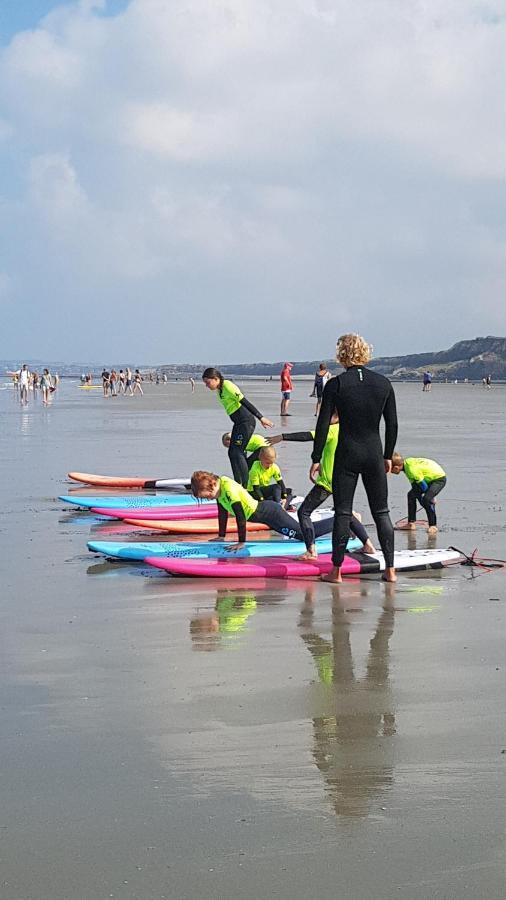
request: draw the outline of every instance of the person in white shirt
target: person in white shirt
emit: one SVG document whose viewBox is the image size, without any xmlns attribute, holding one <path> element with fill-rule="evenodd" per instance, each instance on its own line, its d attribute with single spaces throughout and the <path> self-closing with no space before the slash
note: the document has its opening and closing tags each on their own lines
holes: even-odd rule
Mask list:
<svg viewBox="0 0 506 900">
<path fill-rule="evenodd" d="M 28 392 L 30 380 L 30 373 L 28 369 L 26 364 L 23 364 L 18 374 L 19 379 L 20 401 L 25 406 L 28 402 Z"/>
</svg>

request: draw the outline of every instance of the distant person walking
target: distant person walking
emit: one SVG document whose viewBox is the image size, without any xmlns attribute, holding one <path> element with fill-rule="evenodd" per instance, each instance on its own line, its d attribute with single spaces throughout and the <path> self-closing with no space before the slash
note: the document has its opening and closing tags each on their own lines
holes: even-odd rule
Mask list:
<svg viewBox="0 0 506 900">
<path fill-rule="evenodd" d="M 132 372 L 130 368 L 131 367 L 127 367 L 126 372 L 125 389 L 125 393 L 129 392 L 128 393 L 129 397 L 133 395 L 132 376 Z"/>
<path fill-rule="evenodd" d="M 116 397 L 117 395 L 117 374 L 115 369 L 111 369 L 110 376 L 109 384 L 110 388 L 110 395 Z"/>
<path fill-rule="evenodd" d="M 423 383 L 422 392 L 431 392 L 432 377 L 431 373 L 428 371 L 423 372 Z"/>
<path fill-rule="evenodd" d="M 292 390 L 293 390 L 293 384 L 291 376 L 291 369 L 293 368 L 293 364 L 286 361 L 280 374 L 281 386 L 281 393 L 282 397 L 281 404 L 281 409 L 280 411 L 282 416 L 290 415 L 288 412 L 288 408 L 290 403 Z"/>
<path fill-rule="evenodd" d="M 110 372 L 104 367 L 101 374 L 102 381 L 103 393 L 104 397 L 108 397 L 108 393 L 110 384 Z"/>
<path fill-rule="evenodd" d="M 338 583 L 342 581 L 341 569 L 349 534 L 349 525 L 353 512 L 353 501 L 359 475 L 361 475 L 385 560 L 384 581 L 396 582 L 394 563 L 394 531 L 388 508 L 387 473 L 391 472 L 393 454 L 398 431 L 395 396 L 392 385 L 387 378 L 366 367 L 373 350 L 359 334 L 345 334 L 338 338 L 336 358 L 346 371 L 329 380 L 324 390 L 321 409 L 316 426 L 310 480 L 316 483 L 332 417 L 336 412 L 339 418 L 340 428 L 333 470 L 332 485 L 335 514 L 332 559 L 334 568 L 322 580 Z M 379 428 L 382 416 L 385 421 L 385 443 L 383 452 Z"/>
<path fill-rule="evenodd" d="M 143 396 L 142 381 L 142 376 L 139 370 L 135 368 L 133 391 L 133 393 L 139 392 Z"/>
<path fill-rule="evenodd" d="M 316 397 L 317 401 L 315 415 L 318 416 L 320 410 L 324 388 L 327 382 L 331 378 L 331 374 L 326 365 L 323 361 L 319 366 L 319 368 L 315 375 L 313 390 L 310 396 L 312 397 Z"/>
<path fill-rule="evenodd" d="M 487 389 L 491 389 L 491 380 L 492 382 L 491 376 L 492 375 L 488 374 L 485 379 L 485 382 Z"/>
<path fill-rule="evenodd" d="M 194 393 L 195 391 L 195 380 L 190 375 L 189 380 L 191 387 L 191 392 Z"/>
<path fill-rule="evenodd" d="M 118 394 L 125 393 L 125 380 L 126 382 L 125 375 L 123 369 L 120 369 L 118 379 Z"/>
<path fill-rule="evenodd" d="M 51 376 L 49 370 L 45 368 L 41 377 L 40 381 L 40 385 L 42 392 L 42 401 L 44 405 L 49 405 L 51 401 L 51 396 L 50 396 L 53 391 L 53 385 Z"/>
<path fill-rule="evenodd" d="M 26 364 L 23 364 L 18 374 L 18 379 L 20 395 L 20 403 L 23 405 L 27 405 L 28 401 L 28 392 L 30 380 L 30 373 L 28 369 Z"/>
</svg>

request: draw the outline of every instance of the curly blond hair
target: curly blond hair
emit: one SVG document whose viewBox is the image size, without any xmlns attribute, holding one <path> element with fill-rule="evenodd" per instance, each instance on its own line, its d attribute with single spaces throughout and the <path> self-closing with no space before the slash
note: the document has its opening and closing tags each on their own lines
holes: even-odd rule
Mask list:
<svg viewBox="0 0 506 900">
<path fill-rule="evenodd" d="M 336 346 L 336 360 L 345 368 L 357 365 L 366 365 L 371 359 L 373 350 L 372 346 L 368 344 L 362 336 L 354 333 L 339 336 Z"/>
</svg>

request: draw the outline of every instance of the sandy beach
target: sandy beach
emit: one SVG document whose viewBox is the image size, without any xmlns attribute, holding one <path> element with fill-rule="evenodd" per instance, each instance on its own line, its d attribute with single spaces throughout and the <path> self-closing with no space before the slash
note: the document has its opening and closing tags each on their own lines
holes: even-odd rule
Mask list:
<svg viewBox="0 0 506 900">
<path fill-rule="evenodd" d="M 87 552 L 86 541 L 107 532 L 87 514 L 65 509 L 56 496 L 68 492 L 68 470 L 153 477 L 184 477 L 197 467 L 230 474 L 220 439 L 229 422 L 213 397 L 199 383 L 193 396 L 187 383 L 145 386 L 145 397 L 104 399 L 99 391 L 81 392 L 76 381 L 63 380 L 52 408 L 43 409 L 39 400 L 21 409 L 11 388 L 0 391 L 2 484 L 1 634 L 2 779 L 0 897 L 4 900 L 163 900 L 291 898 L 329 900 L 430 900 L 503 900 L 505 895 L 506 587 L 504 570 L 485 574 L 459 565 L 444 571 L 402 574 L 396 586 L 385 586 L 375 577 L 349 580 L 340 588 L 305 580 L 235 583 L 172 579 L 141 564 L 113 563 Z M 453 546 L 490 557 L 506 558 L 504 495 L 506 387 L 440 384 L 424 394 L 418 384 L 396 384 L 400 426 L 398 448 L 407 454 L 438 459 L 449 475 L 438 505 L 439 534 L 430 544 L 424 531 L 398 535 L 397 547 Z M 251 382 L 247 397 L 275 422 L 274 433 L 314 428 L 314 404 L 308 383 L 296 382 L 290 418 L 280 427 L 278 383 Z M 278 447 L 284 479 L 301 494 L 308 490 L 309 449 L 303 444 Z M 407 479 L 390 479 L 392 518 L 406 516 Z M 355 505 L 370 519 L 361 487 Z"/>
</svg>

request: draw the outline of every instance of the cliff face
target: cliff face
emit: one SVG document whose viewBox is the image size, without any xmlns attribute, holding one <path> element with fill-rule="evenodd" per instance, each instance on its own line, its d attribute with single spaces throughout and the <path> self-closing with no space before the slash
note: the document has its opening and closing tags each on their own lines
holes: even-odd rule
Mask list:
<svg viewBox="0 0 506 900">
<path fill-rule="evenodd" d="M 437 378 L 449 380 L 467 378 L 471 380 L 479 380 L 489 374 L 495 379 L 506 379 L 506 338 L 490 336 L 458 342 L 448 350 L 430 353 L 378 358 L 371 362 L 371 367 L 384 374 L 398 377 L 419 378 L 425 369 L 429 371 Z"/>
<path fill-rule="evenodd" d="M 380 357 L 371 361 L 370 368 L 389 376 L 410 379 L 420 378 L 424 370 L 429 370 L 437 380 L 450 380 L 459 379 L 480 380 L 489 374 L 496 379 L 506 380 L 506 338 L 491 336 L 458 342 L 447 350 L 391 357 Z M 284 364 L 279 362 L 221 366 L 223 373 L 230 376 L 245 375 L 263 377 L 278 376 Z M 294 362 L 293 375 L 305 375 L 314 374 L 321 360 Z M 336 360 L 324 360 L 330 370 L 335 372 L 337 368 Z"/>
</svg>

